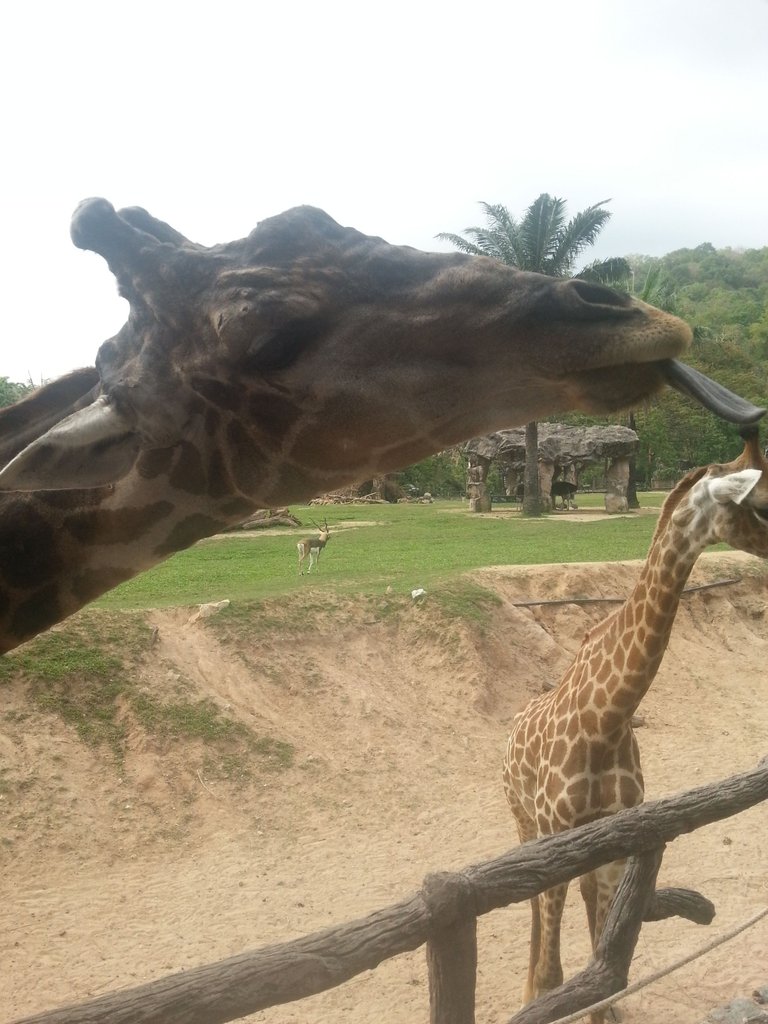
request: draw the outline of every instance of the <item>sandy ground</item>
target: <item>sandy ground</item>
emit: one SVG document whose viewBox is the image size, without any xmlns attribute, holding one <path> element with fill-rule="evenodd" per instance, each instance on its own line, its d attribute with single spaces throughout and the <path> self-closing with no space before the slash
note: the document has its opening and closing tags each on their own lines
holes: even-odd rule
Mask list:
<svg viewBox="0 0 768 1024">
<path fill-rule="evenodd" d="M 187 692 L 208 696 L 248 726 L 294 745 L 294 765 L 280 772 L 257 772 L 250 783 L 236 786 L 207 774 L 200 749 L 166 744 L 135 730 L 122 773 L 55 717 L 29 710 L 20 682 L 0 689 L 0 904 L 0 1021 L 4 1022 L 356 918 L 410 895 L 428 871 L 457 869 L 498 855 L 517 843 L 502 791 L 499 767 L 512 714 L 566 668 L 586 628 L 607 614 L 608 605 L 572 604 L 517 608 L 512 601 L 627 594 L 639 563 L 486 569 L 473 578 L 502 598 L 485 630 L 451 623 L 429 601 L 390 617 L 352 606 L 313 616 L 314 630 L 283 637 L 278 626 L 254 627 L 238 647 L 226 642 L 207 619 L 189 624 L 189 609 L 151 613 L 158 640 L 139 669 L 143 686 L 170 697 L 183 684 Z M 742 583 L 686 596 L 662 670 L 641 709 L 648 723 L 639 733 L 648 797 L 668 794 L 754 766 L 768 746 L 768 703 L 765 692 L 768 622 L 765 578 L 746 575 Z M 644 927 L 631 975 L 637 979 L 693 950 L 768 904 L 768 806 L 764 806 L 679 839 L 667 851 L 659 884 L 696 887 L 715 902 L 718 916 L 708 929 L 673 919 Z M 626 1022 L 694 1024 L 711 1008 L 768 981 L 768 918 L 757 927 L 624 1003 Z M 247 1020 L 278 1024 L 340 1021 L 403 1024 L 429 1019 L 424 950 L 397 958 L 329 993 L 255 1014 Z M 503 1021 L 517 1008 L 527 960 L 530 912 L 525 904 L 492 913 L 479 921 L 478 1024 Z M 566 973 L 578 971 L 589 957 L 586 923 L 575 884 L 569 896 L 563 944 Z M 691 582 L 728 577 L 753 567 L 752 561 L 730 554 L 703 556 Z"/>
</svg>

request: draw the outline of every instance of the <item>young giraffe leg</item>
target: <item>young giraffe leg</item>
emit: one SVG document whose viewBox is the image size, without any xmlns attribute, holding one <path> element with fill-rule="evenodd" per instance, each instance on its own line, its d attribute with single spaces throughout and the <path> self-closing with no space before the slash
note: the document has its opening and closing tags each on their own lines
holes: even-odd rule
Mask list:
<svg viewBox="0 0 768 1024">
<path fill-rule="evenodd" d="M 541 931 L 538 957 L 533 973 L 533 998 L 562 984 L 563 974 L 560 956 L 560 931 L 563 911 L 568 887 L 566 883 L 547 890 L 539 895 L 539 908 L 541 923 Z"/>
<path fill-rule="evenodd" d="M 522 1001 L 524 1006 L 535 998 L 535 972 L 539 957 L 541 938 L 541 919 L 539 905 L 539 897 L 537 896 L 530 901 L 532 918 L 529 957 L 529 966 L 526 980 L 524 984 Z"/>
<path fill-rule="evenodd" d="M 594 952 L 596 945 L 595 927 L 596 923 L 597 881 L 593 872 L 591 872 L 580 877 L 580 887 L 581 893 L 585 906 L 590 934 L 592 950 Z"/>
<path fill-rule="evenodd" d="M 531 911 L 531 934 L 529 948 L 529 963 L 527 977 L 523 987 L 522 1001 L 524 1006 L 535 997 L 534 986 L 534 975 L 539 956 L 541 940 L 541 921 L 538 895 L 530 901 Z M 515 793 L 509 785 L 505 785 L 507 798 L 515 820 L 521 845 L 537 837 L 536 823 L 527 815 Z"/>
<path fill-rule="evenodd" d="M 622 859 L 599 867 L 585 879 L 592 879 L 587 884 L 587 895 L 585 893 L 584 878 L 582 882 L 582 894 L 585 900 L 592 939 L 592 946 L 594 951 L 601 935 L 612 900 L 625 869 L 626 860 Z M 622 1019 L 617 1007 L 611 1007 L 607 1011 L 590 1015 L 590 1024 L 604 1024 L 605 1020 L 617 1022 Z M 592 910 L 587 900 L 587 896 L 591 896 Z"/>
<path fill-rule="evenodd" d="M 562 984 L 563 976 L 560 955 L 560 929 L 564 905 L 568 887 L 567 883 L 541 893 L 537 898 L 531 901 L 532 921 L 528 974 L 523 992 L 523 1003 L 528 1003 L 539 995 Z M 505 767 L 504 779 L 506 796 L 516 822 L 521 844 L 539 836 L 539 831 L 535 822 L 526 812 L 511 783 L 509 772 Z"/>
<path fill-rule="evenodd" d="M 606 917 L 617 888 L 625 870 L 626 860 L 622 859 L 601 866 L 594 871 L 597 886 L 595 912 L 595 937 L 594 941 L 596 945 L 602 933 Z"/>
</svg>

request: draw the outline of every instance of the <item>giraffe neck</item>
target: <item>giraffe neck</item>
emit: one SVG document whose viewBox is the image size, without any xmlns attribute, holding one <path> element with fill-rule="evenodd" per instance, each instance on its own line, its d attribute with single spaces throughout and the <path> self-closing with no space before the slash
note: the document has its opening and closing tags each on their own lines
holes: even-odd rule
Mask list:
<svg viewBox="0 0 768 1024">
<path fill-rule="evenodd" d="M 573 685 L 582 691 L 580 705 L 597 712 L 600 733 L 609 734 L 630 719 L 654 680 L 669 642 L 681 595 L 695 563 L 709 542 L 705 531 L 692 528 L 690 518 L 680 521 L 670 512 L 659 525 L 637 583 L 622 607 L 590 633 L 574 668 Z"/>
<path fill-rule="evenodd" d="M 174 487 L 167 477 L 144 479 L 136 472 L 114 486 L 84 490 L 17 492 L 0 493 L 0 655 L 70 615 L 106 591 L 208 535 L 243 520 L 256 505 L 229 492 L 205 502 Z"/>
</svg>

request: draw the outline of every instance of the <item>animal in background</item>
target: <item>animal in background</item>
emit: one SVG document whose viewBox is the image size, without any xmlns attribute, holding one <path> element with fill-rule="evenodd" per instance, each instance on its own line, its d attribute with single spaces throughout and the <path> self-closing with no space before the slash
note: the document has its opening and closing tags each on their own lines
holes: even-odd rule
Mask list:
<svg viewBox="0 0 768 1024">
<path fill-rule="evenodd" d="M 313 566 L 318 562 L 320 553 L 324 548 L 328 542 L 330 535 L 330 531 L 326 520 L 324 518 L 324 523 L 323 528 L 314 523 L 319 532 L 319 536 L 306 539 L 299 541 L 297 545 L 298 554 L 299 576 L 304 574 L 303 566 L 307 558 L 309 559 L 307 574 L 311 572 Z"/>
<path fill-rule="evenodd" d="M 557 508 L 556 498 L 560 497 L 562 502 L 561 506 L 562 510 L 570 509 L 577 510 L 574 498 L 577 488 L 577 484 L 564 480 L 557 480 L 552 483 L 551 488 L 551 496 L 553 508 Z"/>
</svg>

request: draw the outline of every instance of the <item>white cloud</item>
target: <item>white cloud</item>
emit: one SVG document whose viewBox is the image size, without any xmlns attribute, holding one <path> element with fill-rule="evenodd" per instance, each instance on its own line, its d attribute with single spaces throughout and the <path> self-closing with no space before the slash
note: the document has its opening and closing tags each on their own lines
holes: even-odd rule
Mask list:
<svg viewBox="0 0 768 1024">
<path fill-rule="evenodd" d="M 762 0 L 647 0 L 641 5 L 604 0 L 552 0 L 546 5 L 482 0 L 471 5 L 432 2 L 252 4 L 244 1 L 111 5 L 73 1 L 65 5 L 10 5 L 2 17 L 6 52 L 2 67 L 5 154 L 3 199 L 5 332 L 0 374 L 16 379 L 50 377 L 93 360 L 98 345 L 122 324 L 126 313 L 108 271 L 97 257 L 74 250 L 68 238 L 68 218 L 81 197 L 101 194 L 117 205 L 140 205 L 206 245 L 244 235 L 260 220 L 299 202 L 322 206 L 339 221 L 397 242 L 435 249 L 438 230 L 460 231 L 482 219 L 477 200 L 502 202 L 519 213 L 543 190 L 565 197 L 571 211 L 610 197 L 613 218 L 594 255 L 668 251 L 710 240 L 714 245 L 759 246 L 768 244 L 765 40 L 768 36 L 768 5 Z"/>
</svg>

